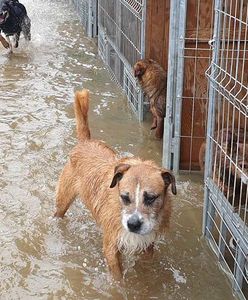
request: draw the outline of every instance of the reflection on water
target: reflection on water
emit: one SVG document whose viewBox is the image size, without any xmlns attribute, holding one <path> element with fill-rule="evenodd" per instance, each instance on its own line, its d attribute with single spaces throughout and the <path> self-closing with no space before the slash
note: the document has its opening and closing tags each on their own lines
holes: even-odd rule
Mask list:
<svg viewBox="0 0 248 300">
<path fill-rule="evenodd" d="M 109 78 L 108 74 L 98 57 L 94 42 L 85 37 L 79 22 L 67 1 L 45 1 L 23 0 L 32 20 L 32 42 L 27 46 L 22 38 L 20 46 L 13 55 L 7 56 L 4 49 L 0 47 L 0 103 L 1 107 L 0 130 L 0 258 L 0 287 L 1 299 L 174 299 L 233 299 L 226 279 L 219 271 L 214 258 L 201 238 L 201 219 L 203 190 L 200 177 L 179 177 L 178 195 L 174 200 L 174 210 L 170 232 L 165 241 L 159 244 L 154 260 L 150 262 L 125 260 L 125 285 L 121 287 L 113 283 L 108 273 L 101 249 L 101 233 L 88 212 L 79 201 L 75 202 L 64 220 L 53 220 L 55 188 L 58 176 L 67 158 L 69 151 L 75 143 L 75 123 L 72 106 L 74 90 L 83 87 L 91 89 L 91 105 L 90 122 L 94 137 L 104 140 L 120 152 L 130 153 L 149 159 L 153 159 L 160 163 L 161 159 L 161 142 L 155 140 L 149 131 L 149 122 L 139 125 L 127 106 L 123 94 Z"/>
</svg>

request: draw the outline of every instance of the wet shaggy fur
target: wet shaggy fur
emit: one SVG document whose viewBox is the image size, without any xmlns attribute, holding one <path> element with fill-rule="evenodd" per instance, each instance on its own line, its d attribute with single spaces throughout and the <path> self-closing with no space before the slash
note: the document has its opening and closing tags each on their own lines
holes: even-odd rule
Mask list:
<svg viewBox="0 0 248 300">
<path fill-rule="evenodd" d="M 167 78 L 166 73 L 162 67 L 155 61 L 151 59 L 144 59 L 136 62 L 134 66 L 134 75 L 137 79 L 144 93 L 147 97 L 149 101 L 150 105 L 150 110 L 153 116 L 153 121 L 151 129 L 155 129 L 155 136 L 160 139 L 163 137 L 164 121 L 166 105 L 166 84 Z"/>
<path fill-rule="evenodd" d="M 23 33 L 26 40 L 31 40 L 31 32 L 30 34 L 31 26 L 31 22 L 27 14 L 26 7 L 17 0 L 0 0 L 0 33 L 3 32 L 7 38 L 10 36 L 15 36 L 15 42 L 14 47 L 17 48 L 19 44 L 19 40 L 21 32 Z M 9 47 L 12 48 L 9 39 L 5 41 L 2 36 L 0 40 L 5 48 Z"/>
<path fill-rule="evenodd" d="M 158 237 L 163 234 L 169 226 L 171 211 L 171 201 L 169 195 L 167 195 L 167 189 L 171 185 L 173 193 L 176 194 L 176 189 L 174 176 L 168 171 L 160 168 L 152 161 L 144 161 L 138 158 L 124 158 L 120 159 L 114 151 L 104 143 L 90 138 L 90 131 L 88 125 L 89 93 L 86 89 L 76 93 L 74 106 L 77 125 L 78 144 L 72 150 L 69 160 L 65 166 L 60 176 L 57 189 L 55 217 L 63 217 L 69 207 L 75 198 L 79 196 L 83 201 L 92 214 L 97 223 L 101 226 L 103 233 L 103 251 L 109 267 L 115 279 L 122 279 L 121 251 L 130 252 L 143 251 L 148 254 L 153 252 L 153 244 Z M 143 235 L 128 231 L 123 225 L 123 214 L 127 213 L 132 213 L 133 209 L 136 213 L 138 209 L 145 219 L 153 218 L 154 226 L 153 230 L 148 233 Z M 137 184 L 159 195 L 154 203 L 148 206 L 144 206 L 142 202 L 134 202 L 124 205 L 121 200 L 120 194 L 124 191 L 129 191 L 130 195 L 137 194 Z"/>
</svg>

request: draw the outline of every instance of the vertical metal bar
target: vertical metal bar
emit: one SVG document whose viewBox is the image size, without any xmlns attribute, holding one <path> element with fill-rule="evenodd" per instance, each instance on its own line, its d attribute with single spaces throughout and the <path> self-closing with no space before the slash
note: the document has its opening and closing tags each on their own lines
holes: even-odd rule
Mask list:
<svg viewBox="0 0 248 300">
<path fill-rule="evenodd" d="M 140 43 L 141 47 L 140 49 L 141 55 L 141 59 L 145 58 L 146 44 L 145 36 L 146 26 L 146 9 L 147 1 L 145 0 L 143 0 L 142 9 L 142 17 L 141 24 Z M 144 118 L 144 97 L 142 93 L 140 92 L 138 96 L 138 118 L 139 122 L 142 122 Z"/>
<path fill-rule="evenodd" d="M 174 150 L 174 158 L 173 169 L 174 173 L 179 173 L 180 155 L 181 130 L 181 121 L 182 99 L 183 92 L 184 72 L 184 52 L 185 38 L 186 22 L 187 0 L 180 0 L 179 9 L 180 12 L 179 17 L 179 30 L 178 35 L 179 33 L 178 56 L 177 74 L 176 91 L 176 96 L 175 101 L 176 99 L 175 114 L 174 119 L 175 123 Z"/>
<path fill-rule="evenodd" d="M 173 113 L 174 109 L 173 106 L 176 98 L 175 95 L 176 88 L 177 68 L 177 64 L 178 30 L 179 8 L 179 1 L 170 0 L 170 13 L 169 36 L 169 44 L 168 61 L 167 84 L 166 107 L 166 116 L 164 122 L 163 150 L 163 154 L 162 163 L 163 167 L 170 169 L 172 168 L 172 152 L 173 120 Z"/>
<path fill-rule="evenodd" d="M 117 0 L 115 6 L 116 4 L 115 14 L 116 12 L 116 23 L 117 25 L 115 29 L 116 30 L 115 37 L 115 43 L 119 52 L 121 52 L 121 46 L 122 32 L 123 28 L 122 27 L 122 5 L 121 1 Z M 120 82 L 120 74 L 121 68 L 120 70 L 121 62 L 119 56 L 116 52 L 114 60 L 115 62 L 114 71 L 115 75 L 118 81 Z"/>
<path fill-rule="evenodd" d="M 243 283 L 244 277 L 244 268 L 246 260 L 239 245 L 237 245 L 236 248 L 236 254 L 234 264 L 235 262 L 234 269 L 234 273 L 235 279 L 233 282 L 233 287 L 234 291 L 239 293 L 241 291 Z"/>
<path fill-rule="evenodd" d="M 98 0 L 97 5 L 97 14 L 98 24 L 101 25 L 100 12 L 100 4 L 101 0 Z M 101 42 L 100 29 L 98 29 L 98 35 L 97 39 L 98 45 L 98 54 L 100 54 L 100 47 L 99 47 L 101 44 Z M 100 56 L 101 58 L 101 55 Z"/>
<path fill-rule="evenodd" d="M 214 206 L 210 203 L 210 193 L 209 189 L 206 184 L 209 177 L 211 176 L 212 172 L 213 145 L 211 138 L 214 135 L 215 119 L 216 91 L 212 83 L 210 84 L 209 93 L 208 120 L 207 135 L 205 165 L 205 172 L 204 176 L 205 180 L 204 206 L 203 211 L 203 235 L 206 235 L 207 231 L 206 230 L 206 226 L 211 227 L 211 221 L 208 215 L 208 209 L 213 216 L 216 210 L 210 207 Z M 221 33 L 221 18 L 219 12 L 221 8 L 222 4 L 222 0 L 215 0 L 215 10 L 214 31 L 213 40 L 214 42 L 213 47 L 213 51 L 211 67 L 211 74 L 215 74 L 216 70 L 215 64 L 217 64 L 219 60 L 220 37 Z"/>
<path fill-rule="evenodd" d="M 207 239 L 211 238 L 211 234 L 210 233 L 212 232 L 214 224 L 213 221 L 215 218 L 216 210 L 212 202 L 208 198 L 208 207 L 206 209 L 206 213 L 204 210 L 204 213 L 203 218 L 205 214 L 206 215 L 205 218 L 206 218 L 204 226 L 205 226 L 204 228 L 205 232 L 205 236 Z"/>
<path fill-rule="evenodd" d="M 138 118 L 139 122 L 142 122 L 144 118 L 144 97 L 142 93 L 140 92 L 139 91 L 138 98 Z"/>
<path fill-rule="evenodd" d="M 88 37 L 92 37 L 92 0 L 89 0 L 88 3 L 88 16 L 87 29 L 87 33 Z"/>
<path fill-rule="evenodd" d="M 220 229 L 219 243 L 219 247 L 218 256 L 219 260 L 223 260 L 225 253 L 226 246 L 227 240 L 227 227 L 223 220 L 223 219 L 221 220 Z"/>
<path fill-rule="evenodd" d="M 98 0 L 93 0 L 93 36 L 91 37 L 95 37 L 97 36 L 98 18 L 98 9 L 97 11 L 98 4 Z"/>
<path fill-rule="evenodd" d="M 192 93 L 191 102 L 192 100 L 191 118 L 191 122 L 190 139 L 189 160 L 189 164 L 188 171 L 192 171 L 192 162 L 194 134 L 195 113 L 196 106 L 196 102 L 200 102 L 197 99 L 197 84 L 196 77 L 200 75 L 198 74 L 197 73 L 197 67 L 200 55 L 198 51 L 200 47 L 199 40 L 200 32 L 199 34 L 201 17 L 200 14 L 200 10 L 201 0 L 198 0 L 198 2 L 196 5 L 196 11 L 197 15 L 196 16 L 197 18 L 196 23 L 195 44 L 194 65 L 192 72 L 193 72 L 194 76 L 193 80 Z"/>
<path fill-rule="evenodd" d="M 145 58 L 145 39 L 146 23 L 146 5 L 147 1 L 145 0 L 143 0 L 142 8 L 142 12 L 141 29 L 141 42 L 140 40 L 141 48 L 141 59 Z"/>
</svg>

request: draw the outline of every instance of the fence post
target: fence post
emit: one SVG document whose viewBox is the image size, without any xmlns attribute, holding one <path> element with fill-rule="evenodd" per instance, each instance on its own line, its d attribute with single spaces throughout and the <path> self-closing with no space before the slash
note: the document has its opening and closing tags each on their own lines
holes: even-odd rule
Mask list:
<svg viewBox="0 0 248 300">
<path fill-rule="evenodd" d="M 90 37 L 92 37 L 93 33 L 92 35 L 92 0 L 89 0 L 88 3 L 88 19 L 87 26 L 88 24 L 87 29 L 87 35 Z"/>
<path fill-rule="evenodd" d="M 144 0 L 142 4 L 142 11 L 141 30 L 141 35 L 140 39 L 141 49 L 140 48 L 141 55 L 141 59 L 145 58 L 145 46 L 146 42 L 145 38 L 146 24 L 146 0 Z M 144 117 L 144 98 L 143 93 L 139 92 L 138 97 L 138 118 L 139 122 L 143 121 Z"/>
<path fill-rule="evenodd" d="M 173 161 L 172 153 L 173 149 L 172 145 L 173 127 L 173 122 L 174 102 L 176 87 L 177 66 L 177 62 L 178 56 L 177 57 L 178 39 L 177 41 L 178 35 L 178 27 L 179 9 L 179 5 L 178 1 L 170 0 L 170 13 L 169 36 L 169 45 L 168 62 L 167 83 L 166 106 L 166 114 L 164 122 L 163 150 L 163 159 L 162 164 L 164 168 L 171 169 L 172 167 Z"/>
<path fill-rule="evenodd" d="M 208 117 L 207 134 L 206 148 L 205 163 L 205 171 L 204 175 L 205 185 L 204 201 L 203 216 L 203 235 L 209 238 L 209 231 L 211 231 L 212 225 L 212 220 L 208 216 L 208 212 L 210 213 L 213 219 L 215 214 L 215 210 L 210 200 L 209 202 L 210 194 L 209 189 L 207 185 L 212 172 L 213 144 L 211 140 L 211 136 L 213 136 L 215 127 L 215 107 L 216 91 L 214 87 L 214 83 L 210 82 L 209 95 Z M 215 0 L 215 8 L 214 33 L 212 41 L 213 49 L 212 59 L 210 69 L 211 74 L 215 74 L 216 70 L 216 65 L 219 60 L 220 37 L 221 31 L 221 18 L 219 12 L 222 4 L 222 0 Z"/>
<path fill-rule="evenodd" d="M 182 99 L 183 88 L 184 76 L 184 52 L 185 40 L 186 20 L 187 4 L 187 0 L 180 0 L 179 9 L 179 23 L 178 36 L 179 40 L 178 45 L 178 53 L 177 70 L 176 93 L 174 100 L 175 102 L 174 127 L 175 125 L 174 131 L 173 154 L 173 169 L 174 173 L 179 173 L 180 155 L 181 131 L 181 121 Z"/>
</svg>

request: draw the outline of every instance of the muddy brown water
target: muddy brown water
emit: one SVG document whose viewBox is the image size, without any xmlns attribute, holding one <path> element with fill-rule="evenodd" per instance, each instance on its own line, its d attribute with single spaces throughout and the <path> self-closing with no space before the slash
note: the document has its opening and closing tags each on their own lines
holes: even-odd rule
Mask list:
<svg viewBox="0 0 248 300">
<path fill-rule="evenodd" d="M 101 232 L 79 200 L 75 202 L 64 220 L 53 220 L 56 181 L 70 150 L 76 142 L 75 135 L 75 123 L 72 106 L 74 90 L 84 87 L 90 89 L 92 95 L 91 102 L 90 123 L 94 137 L 105 140 L 118 151 L 126 154 L 131 153 L 161 163 L 161 142 L 155 140 L 149 131 L 149 122 L 140 125 L 132 114 L 120 89 L 111 80 L 97 53 L 95 43 L 86 37 L 71 4 L 67 1 L 45 1 L 23 0 L 32 20 L 32 42 L 27 46 L 22 38 L 19 49 L 11 56 L 7 55 L 5 49 L 0 48 L 0 214 L 0 299 L 197 299 L 233 299 L 230 286 L 225 276 L 220 272 L 214 256 L 201 238 L 201 230 L 203 198 L 202 178 L 198 176 L 182 176 L 178 178 L 178 196 L 174 198 L 174 209 L 170 232 L 164 241 L 160 242 L 153 261 L 143 262 L 129 257 L 125 259 L 125 286 L 120 286 L 112 281 L 103 258 Z"/>
</svg>

